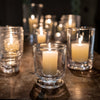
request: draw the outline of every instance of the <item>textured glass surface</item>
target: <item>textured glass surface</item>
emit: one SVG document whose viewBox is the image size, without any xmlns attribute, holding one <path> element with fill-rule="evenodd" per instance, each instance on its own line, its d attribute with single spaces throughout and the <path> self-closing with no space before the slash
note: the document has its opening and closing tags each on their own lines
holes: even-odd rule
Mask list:
<svg viewBox="0 0 100 100">
<path fill-rule="evenodd" d="M 8 26 L 4 27 L 0 27 L 0 65 L 1 63 L 0 68 L 0 70 L 5 73 L 11 74 L 19 71 L 19 68 L 21 57 L 23 53 L 23 38 L 24 40 L 23 32 L 23 28 L 21 27 L 15 27 Z"/>
</svg>

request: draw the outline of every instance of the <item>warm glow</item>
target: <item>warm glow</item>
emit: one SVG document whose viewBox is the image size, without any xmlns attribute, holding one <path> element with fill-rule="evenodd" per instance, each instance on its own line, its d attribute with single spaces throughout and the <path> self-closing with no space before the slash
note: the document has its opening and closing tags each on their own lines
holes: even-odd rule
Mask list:
<svg viewBox="0 0 100 100">
<path fill-rule="evenodd" d="M 72 18 L 70 18 L 68 23 L 70 24 L 68 25 L 72 25 Z"/>
<path fill-rule="evenodd" d="M 61 35 L 61 33 L 57 32 L 56 35 L 56 37 L 60 37 Z"/>
<path fill-rule="evenodd" d="M 51 43 L 48 43 L 48 46 L 50 52 L 51 50 Z"/>
<path fill-rule="evenodd" d="M 47 19 L 46 22 L 47 24 L 51 24 L 51 19 Z"/>
<path fill-rule="evenodd" d="M 10 44 L 13 44 L 13 37 L 11 32 L 10 37 Z"/>
<path fill-rule="evenodd" d="M 79 43 L 80 44 L 81 44 L 83 40 L 83 36 L 81 35 L 78 41 Z"/>
<path fill-rule="evenodd" d="M 31 3 L 31 7 L 35 7 L 35 3 Z"/>
<path fill-rule="evenodd" d="M 23 18 L 23 23 L 26 23 L 27 19 L 26 21 L 26 18 Z"/>
<path fill-rule="evenodd" d="M 32 20 L 35 19 L 35 15 L 31 15 L 31 18 Z"/>
<path fill-rule="evenodd" d="M 64 26 L 62 24 L 58 24 L 60 25 L 58 26 L 62 28 Z"/>
<path fill-rule="evenodd" d="M 43 35 L 43 27 L 39 27 L 40 33 L 40 35 Z"/>
</svg>

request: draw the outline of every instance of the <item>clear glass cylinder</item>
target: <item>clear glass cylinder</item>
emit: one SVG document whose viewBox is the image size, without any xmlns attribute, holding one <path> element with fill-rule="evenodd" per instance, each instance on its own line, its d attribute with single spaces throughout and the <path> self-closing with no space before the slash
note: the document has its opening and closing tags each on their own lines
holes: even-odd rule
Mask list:
<svg viewBox="0 0 100 100">
<path fill-rule="evenodd" d="M 24 41 L 23 28 L 21 27 L 14 27 L 9 26 L 5 27 L 0 27 L 0 46 L 1 44 L 0 49 L 0 65 L 1 63 L 0 70 L 4 73 L 11 74 L 19 72 L 20 61 L 23 53 L 23 39 Z"/>
<path fill-rule="evenodd" d="M 36 44 L 47 43 L 48 33 L 43 27 L 44 26 L 41 26 L 37 29 L 36 30 L 32 36 L 31 38 L 33 39 L 30 39 L 30 43 L 33 45 Z"/>
<path fill-rule="evenodd" d="M 36 82 L 38 85 L 44 88 L 55 88 L 59 87 L 64 83 L 63 78 L 63 76 L 65 72 L 65 60 L 66 50 L 66 46 L 62 44 L 55 44 L 47 43 L 49 44 L 45 44 L 35 45 L 33 47 L 33 54 L 34 60 L 35 74 L 37 79 Z"/>
<path fill-rule="evenodd" d="M 68 59 L 68 63 L 67 61 L 68 66 L 70 69 L 79 70 L 87 70 L 92 68 L 93 66 L 93 56 L 94 46 L 95 32 L 95 28 L 89 28 L 84 27 L 80 28 L 77 28 L 67 29 L 67 39 L 68 53 L 67 51 Z"/>
</svg>

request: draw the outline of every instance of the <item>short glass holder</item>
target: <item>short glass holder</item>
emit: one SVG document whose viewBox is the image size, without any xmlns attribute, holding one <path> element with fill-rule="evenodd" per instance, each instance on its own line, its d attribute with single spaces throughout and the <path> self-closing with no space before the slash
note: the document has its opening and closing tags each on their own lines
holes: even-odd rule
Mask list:
<svg viewBox="0 0 100 100">
<path fill-rule="evenodd" d="M 23 56 L 23 42 L 24 38 L 23 40 L 24 37 L 23 32 L 23 28 L 21 27 L 5 26 L 7 27 L 0 27 L 0 46 L 1 44 L 0 49 L 0 71 L 3 73 L 9 75 L 7 74 L 11 75 L 19 72 L 19 68 L 21 60 L 22 54 Z"/>
<path fill-rule="evenodd" d="M 50 43 L 46 44 L 42 44 L 34 45 L 33 48 L 33 52 L 34 64 L 35 70 L 36 82 L 40 87 L 45 88 L 51 89 L 53 88 L 57 88 L 63 85 L 64 81 L 63 82 L 63 77 L 65 73 L 65 64 L 66 46 L 63 44 L 53 44 Z"/>
</svg>

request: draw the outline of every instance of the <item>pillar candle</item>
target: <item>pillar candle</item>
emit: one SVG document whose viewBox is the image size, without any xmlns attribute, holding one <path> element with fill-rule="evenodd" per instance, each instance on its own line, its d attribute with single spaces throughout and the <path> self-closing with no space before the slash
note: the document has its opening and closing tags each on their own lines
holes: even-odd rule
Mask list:
<svg viewBox="0 0 100 100">
<path fill-rule="evenodd" d="M 89 50 L 89 43 L 72 43 L 71 47 L 72 51 L 72 60 L 78 62 L 84 62 L 88 60 Z M 81 39 L 82 39 L 82 38 L 81 37 Z"/>
<path fill-rule="evenodd" d="M 34 17 L 36 16 L 32 15 L 31 14 L 31 18 L 29 18 L 29 25 L 30 33 L 31 33 L 34 31 L 32 30 L 36 28 L 38 23 L 38 19 Z"/>
<path fill-rule="evenodd" d="M 84 62 L 88 60 L 88 56 L 89 48 L 89 44 L 88 43 L 84 43 L 80 45 L 76 43 L 72 43 L 72 60 L 78 62 Z"/>
<path fill-rule="evenodd" d="M 44 58 L 42 58 L 43 62 L 43 73 L 47 75 L 55 75 L 57 71 L 57 66 L 58 56 L 58 52 L 57 51 L 53 51 L 49 49 L 48 51 L 43 51 L 42 57 Z"/>
<path fill-rule="evenodd" d="M 38 43 L 42 43 L 46 42 L 46 36 L 47 35 L 43 34 L 43 27 L 40 27 L 39 30 L 40 34 L 37 35 L 37 39 Z"/>
</svg>

